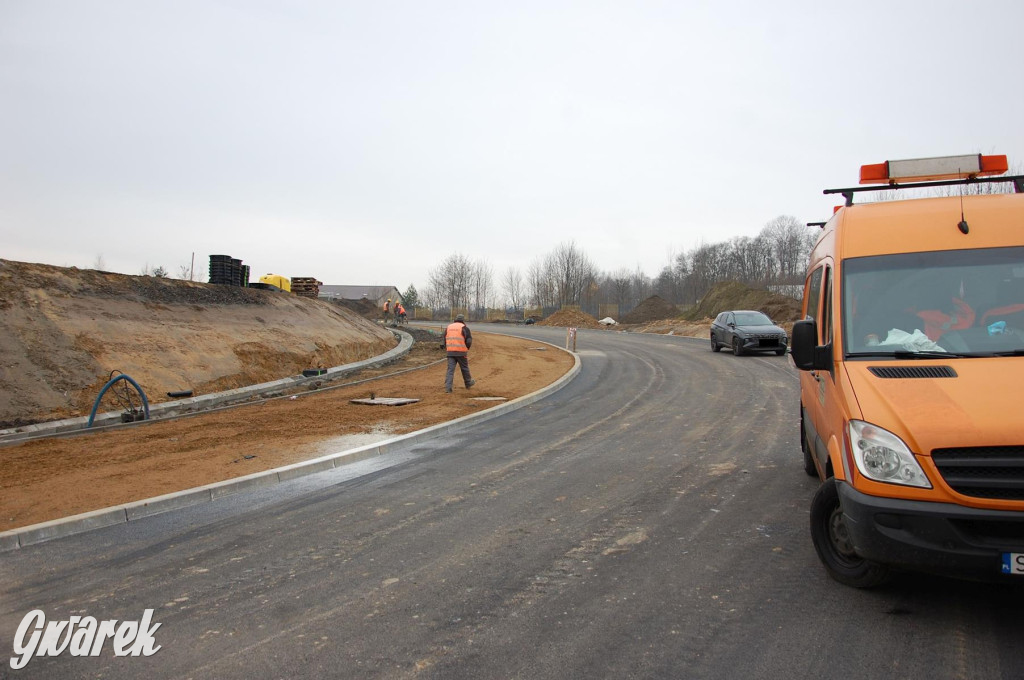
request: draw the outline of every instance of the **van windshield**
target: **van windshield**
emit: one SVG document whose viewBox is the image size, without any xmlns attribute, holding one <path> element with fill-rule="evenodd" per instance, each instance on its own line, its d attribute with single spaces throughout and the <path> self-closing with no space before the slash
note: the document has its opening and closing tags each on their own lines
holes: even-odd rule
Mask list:
<svg viewBox="0 0 1024 680">
<path fill-rule="evenodd" d="M 847 357 L 867 357 L 930 358 L 946 356 L 1024 356 L 1024 247 L 996 248 L 897 254 L 847 259 L 843 264 L 842 292 L 844 352 Z"/>
</svg>

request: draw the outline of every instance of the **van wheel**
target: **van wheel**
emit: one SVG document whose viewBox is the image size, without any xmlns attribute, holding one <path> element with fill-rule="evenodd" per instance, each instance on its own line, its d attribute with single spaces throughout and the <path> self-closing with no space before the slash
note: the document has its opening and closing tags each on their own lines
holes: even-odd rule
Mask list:
<svg viewBox="0 0 1024 680">
<path fill-rule="evenodd" d="M 854 550 L 840 505 L 835 477 L 825 481 L 818 489 L 812 501 L 810 513 L 810 527 L 813 544 L 829 576 L 840 583 L 857 588 L 869 588 L 879 585 L 887 579 L 888 567 L 859 557 Z"/>
<path fill-rule="evenodd" d="M 818 472 L 811 454 L 809 446 L 807 442 L 806 433 L 803 419 L 801 416 L 800 429 L 800 438 L 801 448 L 803 455 L 803 466 L 806 474 L 813 477 L 818 477 Z"/>
<path fill-rule="evenodd" d="M 711 349 L 714 352 L 719 352 L 721 348 L 716 339 L 713 332 L 710 337 Z"/>
<path fill-rule="evenodd" d="M 783 348 L 777 349 L 775 353 L 779 356 L 782 356 L 786 354 L 786 349 L 784 346 Z"/>
<path fill-rule="evenodd" d="M 741 356 L 743 352 L 741 342 L 738 337 L 733 336 L 732 346 L 733 354 L 736 356 Z"/>
</svg>

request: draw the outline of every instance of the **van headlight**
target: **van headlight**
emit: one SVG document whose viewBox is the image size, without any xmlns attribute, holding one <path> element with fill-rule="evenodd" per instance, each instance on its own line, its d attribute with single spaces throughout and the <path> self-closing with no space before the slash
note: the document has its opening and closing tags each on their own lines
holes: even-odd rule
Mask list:
<svg viewBox="0 0 1024 680">
<path fill-rule="evenodd" d="M 915 457 L 902 440 L 891 432 L 867 422 L 852 419 L 849 423 L 849 436 L 855 462 L 859 471 L 866 477 L 872 480 L 889 483 L 932 489 L 931 485 Z"/>
</svg>

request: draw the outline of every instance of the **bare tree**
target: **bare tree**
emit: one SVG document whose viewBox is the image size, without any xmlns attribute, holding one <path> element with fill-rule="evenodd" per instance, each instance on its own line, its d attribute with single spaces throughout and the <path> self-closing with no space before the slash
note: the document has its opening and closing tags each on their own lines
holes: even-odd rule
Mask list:
<svg viewBox="0 0 1024 680">
<path fill-rule="evenodd" d="M 554 302 L 553 286 L 543 259 L 537 258 L 530 265 L 527 274 L 527 287 L 531 304 L 536 307 L 544 307 L 553 306 Z"/>
<path fill-rule="evenodd" d="M 519 311 L 523 308 L 524 296 L 524 289 L 522 276 L 518 269 L 514 267 L 510 267 L 506 272 L 502 280 L 503 287 L 505 295 L 506 306 L 515 311 Z"/>
<path fill-rule="evenodd" d="M 612 295 L 611 301 L 619 306 L 620 314 L 627 312 L 632 307 L 632 284 L 630 272 L 626 268 L 621 268 L 609 277 L 610 291 Z"/>
<path fill-rule="evenodd" d="M 634 308 L 651 296 L 652 288 L 652 282 L 650 277 L 640 269 L 639 264 L 631 277 L 632 308 Z"/>
<path fill-rule="evenodd" d="M 663 299 L 672 303 L 676 303 L 682 301 L 682 283 L 677 275 L 674 266 L 666 265 L 657 276 L 652 283 L 654 293 Z"/>
<path fill-rule="evenodd" d="M 179 278 L 183 280 L 192 280 L 192 269 L 190 265 L 179 265 Z"/>
<path fill-rule="evenodd" d="M 429 289 L 436 295 L 441 307 L 452 309 L 469 307 L 471 284 L 473 276 L 473 267 L 467 257 L 457 253 L 448 257 L 439 266 L 428 273 Z"/>
<path fill-rule="evenodd" d="M 472 274 L 471 285 L 473 293 L 474 308 L 485 317 L 491 292 L 493 280 L 493 269 L 490 264 L 483 260 L 478 260 L 472 268 Z"/>
<path fill-rule="evenodd" d="M 806 226 L 792 216 L 785 215 L 774 218 L 766 224 L 762 232 L 771 242 L 776 265 L 777 279 L 776 283 L 783 283 L 787 284 L 798 283 L 802 281 L 809 251 L 807 247 L 808 239 Z"/>
<path fill-rule="evenodd" d="M 560 306 L 581 304 L 584 293 L 595 279 L 595 267 L 583 251 L 578 248 L 573 240 L 559 245 L 547 258 L 546 264 L 555 285 L 557 296 L 557 301 Z"/>
<path fill-rule="evenodd" d="M 93 265 L 93 269 L 100 271 L 104 271 L 106 266 L 104 258 L 102 254 L 98 254 L 95 259 Z"/>
</svg>

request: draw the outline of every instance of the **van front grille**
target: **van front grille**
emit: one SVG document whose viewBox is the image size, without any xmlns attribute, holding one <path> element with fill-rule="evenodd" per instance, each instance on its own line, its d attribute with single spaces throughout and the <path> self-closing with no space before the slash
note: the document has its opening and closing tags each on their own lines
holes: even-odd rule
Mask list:
<svg viewBox="0 0 1024 680">
<path fill-rule="evenodd" d="M 932 458 L 944 480 L 953 490 L 964 495 L 979 498 L 1009 500 L 1024 500 L 1024 446 L 1001 446 L 997 447 L 974 447 L 935 449 L 932 453 Z"/>
</svg>

